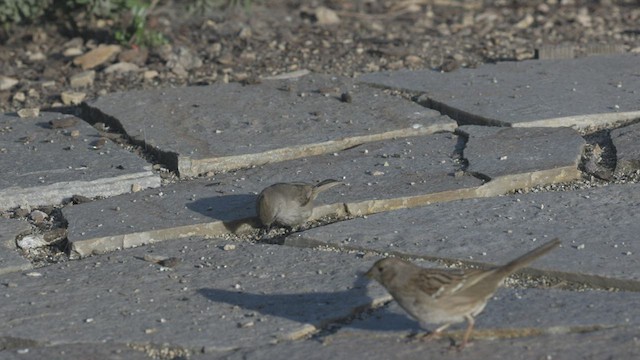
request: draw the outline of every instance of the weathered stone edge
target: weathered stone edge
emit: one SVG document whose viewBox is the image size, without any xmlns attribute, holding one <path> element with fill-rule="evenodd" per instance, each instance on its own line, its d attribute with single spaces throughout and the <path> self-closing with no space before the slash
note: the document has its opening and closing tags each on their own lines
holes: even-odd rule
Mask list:
<svg viewBox="0 0 640 360">
<path fill-rule="evenodd" d="M 446 123 L 406 128 L 375 134 L 355 136 L 318 143 L 306 144 L 276 149 L 259 153 L 237 155 L 202 159 L 193 159 L 187 156 L 178 156 L 178 171 L 181 177 L 186 176 L 197 176 L 209 172 L 222 172 L 255 166 L 312 156 L 326 154 L 343 150 L 365 143 L 397 138 L 429 135 L 440 132 L 453 132 L 458 127 L 455 122 L 451 121 Z"/>
<path fill-rule="evenodd" d="M 560 168 L 500 177 L 480 186 L 419 195 L 377 200 L 368 200 L 350 203 L 337 203 L 319 206 L 314 209 L 311 220 L 317 220 L 327 216 L 342 218 L 367 215 L 394 210 L 428 205 L 434 203 L 472 198 L 489 197 L 504 194 L 515 189 L 548 184 L 554 180 L 569 181 L 580 177 L 580 172 L 573 166 Z M 76 257 L 81 257 L 167 240 L 196 236 L 214 237 L 229 234 L 243 234 L 254 230 L 260 226 L 257 218 L 245 218 L 232 221 L 215 221 L 164 229 L 160 229 L 110 236 L 71 241 L 71 252 Z"/>
<path fill-rule="evenodd" d="M 132 185 L 137 184 L 143 189 L 159 187 L 161 184 L 161 180 L 159 176 L 150 171 L 144 171 L 115 177 L 102 178 L 90 181 L 63 181 L 44 186 L 22 188 L 18 186 L 14 186 L 0 190 L 0 210 L 6 210 L 24 205 L 35 206 L 39 206 L 55 204 L 59 204 L 75 195 L 82 195 L 88 197 L 102 196 L 107 197 L 118 195 L 130 192 Z"/>
</svg>

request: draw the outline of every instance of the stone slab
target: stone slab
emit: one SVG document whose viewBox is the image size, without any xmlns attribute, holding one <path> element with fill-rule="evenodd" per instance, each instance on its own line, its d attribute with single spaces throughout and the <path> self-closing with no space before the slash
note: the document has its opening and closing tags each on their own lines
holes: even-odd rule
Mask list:
<svg viewBox="0 0 640 360">
<path fill-rule="evenodd" d="M 516 189 L 572 180 L 580 176 L 577 166 L 584 140 L 571 129 L 505 129 L 466 127 L 465 134 L 470 137 L 468 154 L 471 169 L 492 180 L 485 184 L 477 177 L 461 174 L 458 154 L 463 143 L 459 137 L 450 133 L 445 133 L 369 143 L 329 155 L 323 155 L 254 167 L 233 172 L 218 174 L 214 178 L 189 182 L 103 200 L 63 209 L 63 214 L 69 225 L 69 239 L 72 251 L 80 256 L 110 251 L 168 239 L 191 236 L 217 236 L 229 233 L 239 233 L 257 225 L 257 219 L 250 220 L 255 214 L 255 195 L 268 185 L 279 182 L 303 181 L 313 182 L 328 178 L 342 179 L 346 185 L 321 194 L 312 220 L 329 215 L 340 217 L 365 215 L 380 212 L 466 198 L 501 195 Z M 504 167 L 498 154 L 512 154 Z M 563 141 L 566 145 L 546 146 L 555 141 Z M 482 158 L 484 153 L 493 159 Z M 488 151 L 484 143 L 490 143 Z"/>
<path fill-rule="evenodd" d="M 345 215 L 345 204 L 351 215 L 383 211 L 400 207 L 415 206 L 434 201 L 448 200 L 473 195 L 476 188 L 482 184 L 481 180 L 470 176 L 453 176 L 458 166 L 453 156 L 459 141 L 458 136 L 448 133 L 371 143 L 330 155 L 323 155 L 261 166 L 218 175 L 213 178 L 180 183 L 168 186 L 64 208 L 63 215 L 68 223 L 68 238 L 74 252 L 81 256 L 168 239 L 191 236 L 214 236 L 238 231 L 245 220 L 255 216 L 256 194 L 273 183 L 298 181 L 315 182 L 328 178 L 343 179 L 347 185 L 338 187 L 324 193 L 317 200 L 318 205 L 331 204 L 327 207 L 319 207 L 315 219 L 327 214 Z"/>
<path fill-rule="evenodd" d="M 637 145 L 640 143 L 640 123 L 614 129 L 609 133 L 616 151 L 617 160 L 615 172 L 618 174 L 627 174 L 640 169 L 640 146 Z"/>
<path fill-rule="evenodd" d="M 360 336 L 346 336 L 342 334 L 331 337 L 322 342 L 309 340 L 288 343 L 237 352 L 223 358 L 231 360 L 241 359 L 246 360 L 271 359 L 279 358 L 286 353 L 288 359 L 320 360 L 327 359 L 345 360 L 354 359 L 404 359 L 408 360 L 439 359 L 496 359 L 512 360 L 547 359 L 567 360 L 580 359 L 631 359 L 640 357 L 640 347 L 637 334 L 640 330 L 638 326 L 580 333 L 556 334 L 524 338 L 484 341 L 477 341 L 461 352 L 450 351 L 448 340 L 432 342 L 409 341 L 393 336 L 376 336 L 367 334 Z"/>
<path fill-rule="evenodd" d="M 19 254 L 17 250 L 16 239 L 19 235 L 30 233 L 32 229 L 30 224 L 26 221 L 15 219 L 8 219 L 0 218 L 0 275 L 11 272 L 26 270 L 32 267 L 30 262 Z"/>
<path fill-rule="evenodd" d="M 443 131 L 452 131 L 458 125 L 450 119 L 403 98 L 386 94 L 382 91 L 365 85 L 354 85 L 353 80 L 326 75 L 309 75 L 294 79 L 266 81 L 258 85 L 216 84 L 211 86 L 139 91 L 111 94 L 100 98 L 86 107 L 89 121 L 101 121 L 123 129 L 131 139 L 154 149 L 169 168 L 177 170 L 181 176 L 194 176 L 212 171 L 217 172 L 339 151 L 362 143 L 379 140 L 428 134 Z M 351 101 L 341 101 L 341 93 L 351 93 Z"/>
<path fill-rule="evenodd" d="M 636 306 L 638 295 L 634 292 L 614 292 L 594 290 L 580 291 L 569 291 L 554 289 L 523 289 L 501 288 L 495 294 L 481 314 L 476 317 L 475 330 L 478 339 L 534 336 L 552 332 L 561 333 L 570 333 L 578 329 L 640 326 L 640 313 Z M 384 333 L 391 333 L 401 336 L 407 336 L 412 333 L 434 330 L 438 326 L 430 323 L 428 329 L 422 329 L 416 320 L 410 318 L 397 302 L 393 301 L 386 306 L 375 310 L 371 314 L 342 327 L 336 334 L 366 333 L 373 335 Z M 459 340 L 467 325 L 463 322 L 452 326 L 446 331 Z M 417 263 L 422 266 L 428 267 L 433 265 Z"/>
<path fill-rule="evenodd" d="M 203 179 L 193 181 L 177 183 L 158 189 L 150 189 L 135 193 L 118 196 L 63 208 L 62 213 L 68 224 L 68 238 L 71 252 L 80 257 L 172 239 L 196 236 L 214 236 L 234 232 L 237 220 L 247 219 L 255 216 L 256 188 L 244 189 L 233 183 L 219 186 L 211 186 L 215 181 Z"/>
<path fill-rule="evenodd" d="M 517 127 L 570 127 L 584 128 L 609 125 L 640 118 L 640 104 L 637 99 L 640 86 L 640 54 L 619 55 L 596 56 L 567 60 L 531 60 L 515 62 L 504 62 L 483 65 L 475 69 L 463 69 L 447 73 L 425 70 L 412 71 L 406 70 L 367 74 L 358 77 L 360 82 L 390 88 L 421 92 L 425 94 L 421 103 L 450 116 L 454 119 L 467 124 L 510 126 Z"/>
<path fill-rule="evenodd" d="M 461 144 L 459 137 L 449 133 L 431 135 L 369 143 L 333 154 L 307 158 L 243 170 L 232 174 L 222 174 L 215 176 L 219 181 L 228 182 L 239 177 L 245 179 L 245 183 L 252 181 L 259 181 L 258 191 L 272 183 L 298 181 L 314 182 L 327 178 L 343 180 L 347 185 L 337 187 L 321 194 L 318 200 L 320 204 L 339 204 L 331 209 L 335 211 L 346 211 L 345 215 L 363 215 L 400 208 L 415 206 L 437 201 L 445 201 L 475 195 L 477 188 L 482 185 L 482 180 L 466 175 L 455 176 L 460 166 L 456 152 Z"/>
<path fill-rule="evenodd" d="M 106 342 L 130 345 L 147 345 L 182 348 L 191 352 L 222 353 L 252 344 L 256 346 L 302 338 L 323 327 L 362 311 L 371 304 L 389 298 L 380 288 L 373 288 L 361 275 L 371 263 L 353 254 L 341 253 L 267 245 L 195 238 L 152 245 L 40 268 L 26 275 L 18 273 L 5 274 L 2 280 L 15 285 L 3 289 L 2 308 L 0 315 L 0 336 L 31 340 L 43 344 L 97 343 Z M 182 260 L 171 270 L 141 259 L 146 255 L 161 257 L 176 257 Z M 224 245 L 235 245 L 234 249 L 224 250 Z"/>
<path fill-rule="evenodd" d="M 20 206 L 36 206 L 58 204 L 76 194 L 88 197 L 109 196 L 130 192 L 132 184 L 138 184 L 143 188 L 160 186 L 160 178 L 151 171 L 150 165 L 133 154 L 108 141 L 99 149 L 93 149 L 93 142 L 100 138 L 99 132 L 79 118 L 74 126 L 63 129 L 51 129 L 48 121 L 66 118 L 71 116 L 57 113 L 41 113 L 40 117 L 23 119 L 8 115 L 0 115 L 0 211 Z M 80 135 L 76 137 L 69 136 L 72 130 L 78 130 Z"/>
<path fill-rule="evenodd" d="M 500 264 L 514 258 L 544 241 L 558 236 L 563 242 L 563 246 L 537 260 L 531 268 L 543 273 L 600 287 L 616 287 L 636 291 L 640 290 L 640 243 L 637 238 L 640 228 L 634 209 L 640 201 L 640 184 L 626 184 L 569 192 L 549 192 L 518 194 L 492 198 L 471 199 L 435 204 L 419 208 L 400 210 L 328 225 L 288 236 L 284 243 L 297 246 L 310 246 L 328 244 L 334 247 L 351 248 L 399 254 L 404 256 L 445 259 L 480 264 Z"/>
<path fill-rule="evenodd" d="M 503 187 L 497 192 L 504 193 L 510 189 L 533 187 L 532 184 L 569 182 L 580 178 L 582 174 L 578 169 L 585 143 L 584 139 L 574 130 L 570 128 L 509 128 L 478 126 L 461 126 L 457 132 L 468 138 L 464 151 L 464 157 L 468 162 L 467 171 L 483 178 L 497 182 L 496 186 Z"/>
<path fill-rule="evenodd" d="M 464 151 L 464 156 L 469 163 L 467 171 L 492 179 L 507 175 L 530 173 L 542 170 L 568 168 L 572 170 L 579 176 L 578 166 L 585 143 L 584 139 L 574 130 L 570 128 L 507 128 L 480 126 L 462 126 L 457 131 L 468 138 Z"/>
<path fill-rule="evenodd" d="M 4 360 L 27 360 L 58 359 L 76 360 L 89 359 L 114 360 L 148 360 L 151 358 L 145 352 L 133 350 L 125 345 L 109 343 L 73 343 L 69 344 L 61 344 L 48 346 L 35 344 L 31 345 L 8 349 L 0 352 L 0 357 Z"/>
</svg>

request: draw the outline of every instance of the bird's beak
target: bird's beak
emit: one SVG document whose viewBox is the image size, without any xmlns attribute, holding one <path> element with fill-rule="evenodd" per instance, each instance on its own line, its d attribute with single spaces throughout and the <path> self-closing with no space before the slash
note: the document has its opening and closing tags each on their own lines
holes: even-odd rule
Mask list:
<svg viewBox="0 0 640 360">
<path fill-rule="evenodd" d="M 364 274 L 365 276 L 366 277 L 370 279 L 373 279 L 373 272 L 372 270 L 374 269 L 371 269 Z"/>
</svg>

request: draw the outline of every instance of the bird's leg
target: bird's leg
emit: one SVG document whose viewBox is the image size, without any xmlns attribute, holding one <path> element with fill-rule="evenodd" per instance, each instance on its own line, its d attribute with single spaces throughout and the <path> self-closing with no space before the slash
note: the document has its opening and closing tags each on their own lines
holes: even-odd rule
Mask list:
<svg viewBox="0 0 640 360">
<path fill-rule="evenodd" d="M 475 321 L 473 317 L 470 315 L 466 315 L 465 318 L 467 321 L 468 325 L 463 336 L 463 339 L 461 344 L 457 346 L 457 350 L 462 350 L 467 345 L 469 337 L 473 329 Z"/>
<path fill-rule="evenodd" d="M 270 234 L 272 227 L 273 229 L 273 224 L 267 224 L 269 225 L 264 225 L 260 227 L 258 234 L 258 237 L 262 240 L 268 240 L 269 238 L 269 232 Z"/>
<path fill-rule="evenodd" d="M 441 333 L 451 325 L 450 322 L 439 327 L 435 330 L 424 335 L 421 339 L 423 341 L 430 341 L 439 337 Z"/>
</svg>

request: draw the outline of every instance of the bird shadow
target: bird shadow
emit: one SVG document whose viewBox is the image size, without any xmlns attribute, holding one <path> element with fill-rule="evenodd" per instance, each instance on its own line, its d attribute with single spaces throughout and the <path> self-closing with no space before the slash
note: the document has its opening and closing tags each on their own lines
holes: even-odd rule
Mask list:
<svg viewBox="0 0 640 360">
<path fill-rule="evenodd" d="M 187 208 L 192 211 L 199 213 L 207 217 L 223 221 L 228 221 L 255 216 L 255 204 L 257 196 L 252 194 L 235 194 L 231 195 L 224 195 L 201 198 L 186 204 Z"/>
<path fill-rule="evenodd" d="M 348 290 L 332 292 L 316 292 L 277 294 L 260 294 L 211 288 L 201 288 L 196 292 L 211 301 L 225 303 L 266 315 L 284 318 L 303 324 L 310 324 L 321 328 L 331 324 L 340 323 L 345 327 L 364 330 L 379 331 L 418 331 L 419 327 L 416 322 L 399 313 L 384 311 L 377 315 L 368 316 L 364 320 L 354 319 L 353 315 L 357 315 L 366 312 L 370 309 L 373 299 L 367 294 L 367 286 L 368 280 L 359 275 L 353 285 Z M 376 314 L 381 311 L 375 310 Z"/>
<path fill-rule="evenodd" d="M 213 219 L 220 220 L 228 231 L 235 234 L 253 229 L 260 228 L 260 223 L 256 215 L 255 203 L 258 195 L 250 194 L 234 194 L 232 195 L 222 195 L 203 198 L 187 203 L 186 207 L 192 211 Z"/>
</svg>

